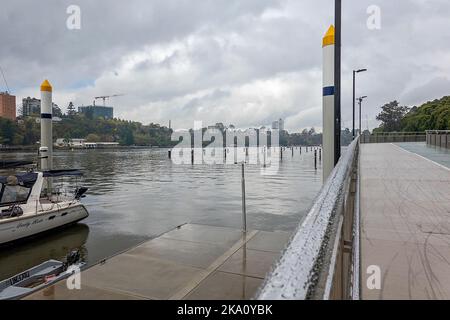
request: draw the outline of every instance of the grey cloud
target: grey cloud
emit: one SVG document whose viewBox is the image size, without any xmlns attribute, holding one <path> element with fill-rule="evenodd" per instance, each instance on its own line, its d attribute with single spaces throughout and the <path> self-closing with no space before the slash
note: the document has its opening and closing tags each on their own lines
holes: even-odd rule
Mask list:
<svg viewBox="0 0 450 320">
<path fill-rule="evenodd" d="M 298 130 L 307 126 L 321 126 L 321 98 L 322 36 L 333 20 L 333 1 L 295 0 L 140 0 L 124 2 L 77 0 L 82 12 L 82 30 L 72 31 L 66 29 L 66 9 L 73 1 L 24 1 L 4 2 L 0 14 L 0 64 L 6 72 L 11 88 L 21 95 L 35 95 L 37 86 L 47 76 L 56 87 L 55 98 L 60 105 L 67 105 L 69 99 L 79 104 L 91 102 L 93 95 L 127 92 L 126 96 L 114 101 L 117 115 L 144 122 L 166 122 L 170 118 L 181 126 L 190 126 L 195 118 L 203 117 L 211 123 L 232 121 L 237 125 L 269 124 L 272 118 L 285 117 L 288 128 Z M 382 16 L 382 30 L 371 31 L 366 28 L 367 7 L 375 3 L 371 0 L 344 2 L 343 15 L 342 107 L 344 123 L 351 122 L 351 73 L 353 68 L 368 67 L 369 73 L 358 75 L 358 93 L 370 96 L 364 106 L 364 114 L 373 120 L 381 105 L 398 98 L 402 103 L 417 104 L 448 93 L 448 74 L 450 70 L 450 44 L 442 39 L 450 38 L 448 23 L 450 4 L 447 0 L 377 0 Z M 152 53 L 162 54 L 162 59 L 150 58 Z M 76 89 L 77 84 L 87 84 Z"/>
</svg>

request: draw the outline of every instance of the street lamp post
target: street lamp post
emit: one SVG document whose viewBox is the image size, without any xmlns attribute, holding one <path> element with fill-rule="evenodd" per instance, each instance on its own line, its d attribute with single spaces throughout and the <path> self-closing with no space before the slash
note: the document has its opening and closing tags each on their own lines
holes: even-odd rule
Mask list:
<svg viewBox="0 0 450 320">
<path fill-rule="evenodd" d="M 335 137 L 334 142 L 334 150 L 335 156 L 334 161 L 335 161 L 334 165 L 337 164 L 341 155 L 341 143 L 340 139 L 341 133 L 341 26 L 342 4 L 342 0 L 335 0 L 335 36 L 334 69 L 334 114 L 335 118 L 334 129 L 334 133 Z"/>
<path fill-rule="evenodd" d="M 356 102 L 355 95 L 355 90 L 356 84 L 355 86 L 356 74 L 358 73 L 367 71 L 367 69 L 360 69 L 356 70 L 353 70 L 353 113 L 352 130 L 352 135 L 354 140 L 355 136 L 355 100 Z"/>
<path fill-rule="evenodd" d="M 361 129 L 362 129 L 361 120 L 361 114 L 362 106 L 361 108 L 362 102 L 366 97 L 367 99 L 367 96 L 362 96 L 357 99 L 359 104 L 359 132 L 360 136 L 362 134 Z"/>
</svg>

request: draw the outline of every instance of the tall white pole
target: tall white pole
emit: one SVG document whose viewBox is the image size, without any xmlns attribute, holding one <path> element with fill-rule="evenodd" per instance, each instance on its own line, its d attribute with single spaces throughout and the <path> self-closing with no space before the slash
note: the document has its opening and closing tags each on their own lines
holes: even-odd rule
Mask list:
<svg viewBox="0 0 450 320">
<path fill-rule="evenodd" d="M 49 80 L 44 80 L 40 87 L 41 93 L 41 144 L 40 148 L 41 164 L 41 171 L 52 170 L 52 149 L 53 145 L 52 132 L 52 87 L 48 81 Z"/>
<path fill-rule="evenodd" d="M 323 181 L 325 182 L 333 169 L 335 165 L 335 84 L 335 69 L 334 71 L 335 58 L 334 54 L 335 48 L 335 31 L 334 26 L 330 26 L 323 39 Z"/>
</svg>

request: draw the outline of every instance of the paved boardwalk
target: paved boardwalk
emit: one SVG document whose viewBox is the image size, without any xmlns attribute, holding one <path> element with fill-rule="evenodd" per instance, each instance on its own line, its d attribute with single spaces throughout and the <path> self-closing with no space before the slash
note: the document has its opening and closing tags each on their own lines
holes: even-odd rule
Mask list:
<svg viewBox="0 0 450 320">
<path fill-rule="evenodd" d="M 361 227 L 362 299 L 450 299 L 450 173 L 449 169 L 392 144 L 362 144 L 361 149 Z M 381 271 L 381 288 L 369 290 L 367 286 L 367 270 L 368 266 L 379 266 Z"/>
<path fill-rule="evenodd" d="M 64 281 L 32 295 L 26 299 L 249 299 L 253 297 L 261 283 L 289 239 L 289 233 L 279 232 L 249 231 L 245 236 L 240 230 L 202 225 L 187 224 L 162 235 L 124 253 L 118 255 L 81 273 L 82 290 L 68 290 Z"/>
</svg>

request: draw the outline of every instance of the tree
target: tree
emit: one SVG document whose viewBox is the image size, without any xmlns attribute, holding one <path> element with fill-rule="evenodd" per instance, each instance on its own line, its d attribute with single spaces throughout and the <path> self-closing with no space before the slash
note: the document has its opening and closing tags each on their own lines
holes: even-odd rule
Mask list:
<svg viewBox="0 0 450 320">
<path fill-rule="evenodd" d="M 87 135 L 86 140 L 88 142 L 100 142 L 101 139 L 97 134 L 91 133 Z"/>
<path fill-rule="evenodd" d="M 3 142 L 8 145 L 12 145 L 18 140 L 14 140 L 17 129 L 17 124 L 9 119 L 8 119 L 0 117 L 0 129 L 1 135 L 3 139 Z"/>
<path fill-rule="evenodd" d="M 437 130 L 450 130 L 450 96 L 446 96 L 438 100 L 430 101 L 417 108 L 417 107 L 412 108 L 402 121 L 402 131 L 414 131 Z"/>
<path fill-rule="evenodd" d="M 62 112 L 58 105 L 54 104 L 52 107 L 53 116 L 58 117 L 62 117 Z"/>
<path fill-rule="evenodd" d="M 404 106 L 400 106 L 396 100 L 382 106 L 382 111 L 377 115 L 376 119 L 381 122 L 380 129 L 385 132 L 401 131 L 402 127 L 401 122 L 407 113 L 410 107 Z"/>
<path fill-rule="evenodd" d="M 69 104 L 67 108 L 67 112 L 68 116 L 72 116 L 76 114 L 76 112 L 74 104 L 71 102 L 69 102 Z"/>
<path fill-rule="evenodd" d="M 120 144 L 129 146 L 134 144 L 134 137 L 131 128 L 127 127 L 125 127 L 122 132 L 121 137 Z"/>
</svg>

